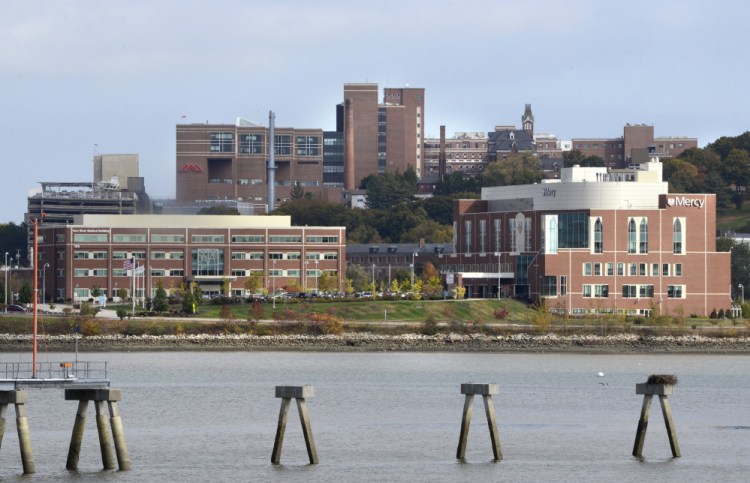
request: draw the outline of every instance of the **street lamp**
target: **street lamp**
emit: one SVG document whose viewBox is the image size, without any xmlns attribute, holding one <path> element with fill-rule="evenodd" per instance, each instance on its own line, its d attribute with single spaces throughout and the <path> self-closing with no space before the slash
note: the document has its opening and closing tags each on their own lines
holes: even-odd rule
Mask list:
<svg viewBox="0 0 750 483">
<path fill-rule="evenodd" d="M 275 286 L 275 276 L 276 274 L 275 269 L 276 259 L 272 260 L 272 275 L 271 273 L 272 281 L 272 304 L 274 309 L 276 308 L 276 304 L 275 303 L 276 299 Z"/>
<path fill-rule="evenodd" d="M 376 266 L 373 262 L 372 267 L 372 275 L 373 291 L 377 290 L 376 289 L 375 282 L 375 268 Z"/>
<path fill-rule="evenodd" d="M 317 258 L 315 261 L 315 292 L 317 295 L 318 291 L 318 278 L 319 274 L 318 269 L 318 264 L 319 262 Z"/>
<path fill-rule="evenodd" d="M 42 269 L 43 274 L 42 299 L 42 304 L 46 303 L 46 268 L 50 266 L 48 262 L 43 265 L 43 271 Z"/>
<path fill-rule="evenodd" d="M 740 287 L 741 293 L 741 303 L 744 303 L 744 288 L 743 284 L 738 284 L 739 289 Z"/>
<path fill-rule="evenodd" d="M 8 297 L 8 260 L 9 252 L 5 252 L 5 266 L 4 264 L 5 272 L 4 297 L 5 312 L 7 315 Z"/>
<path fill-rule="evenodd" d="M 410 266 L 411 268 L 411 290 L 414 291 L 414 286 L 415 266 L 415 259 L 418 255 L 419 254 L 415 251 L 412 255 L 412 262 Z"/>
<path fill-rule="evenodd" d="M 501 297 L 501 263 L 500 259 L 501 257 L 501 253 L 499 252 L 495 252 L 495 254 L 498 258 L 498 265 L 497 269 L 498 273 L 498 291 L 497 298 L 500 299 Z"/>
</svg>

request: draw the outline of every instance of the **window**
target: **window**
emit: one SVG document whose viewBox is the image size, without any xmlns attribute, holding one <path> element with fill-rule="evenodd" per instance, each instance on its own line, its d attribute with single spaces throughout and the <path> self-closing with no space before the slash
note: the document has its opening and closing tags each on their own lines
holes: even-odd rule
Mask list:
<svg viewBox="0 0 750 483">
<path fill-rule="evenodd" d="M 623 276 L 625 275 L 625 271 L 624 266 L 626 265 L 622 262 L 618 262 L 617 265 L 617 275 L 619 276 Z"/>
<path fill-rule="evenodd" d="M 612 263 L 607 263 L 606 266 L 606 272 L 607 276 L 614 276 L 614 264 Z"/>
<path fill-rule="evenodd" d="M 640 285 L 639 288 L 639 297 L 644 298 L 653 298 L 654 290 L 653 285 Z"/>
<path fill-rule="evenodd" d="M 88 275 L 88 269 L 74 269 L 74 276 L 77 277 L 87 277 Z"/>
<path fill-rule="evenodd" d="M 286 256 L 287 260 L 300 260 L 301 258 L 301 256 L 299 252 L 287 252 Z"/>
<path fill-rule="evenodd" d="M 594 271 L 594 275 L 597 276 L 601 276 L 602 274 L 602 264 L 600 263 L 596 263 L 593 265 Z"/>
<path fill-rule="evenodd" d="M 683 254 L 683 238 L 682 223 L 679 218 L 675 218 L 673 225 L 673 254 Z"/>
<path fill-rule="evenodd" d="M 128 256 L 126 252 L 114 251 L 112 253 L 112 259 L 124 259 L 128 258 Z"/>
<path fill-rule="evenodd" d="M 630 263 L 629 266 L 629 275 L 632 276 L 636 276 L 637 274 L 637 264 L 635 263 Z"/>
<path fill-rule="evenodd" d="M 210 152 L 234 152 L 234 142 L 233 133 L 229 132 L 214 132 L 210 134 Z"/>
<path fill-rule="evenodd" d="M 303 237 L 299 236 L 285 235 L 269 235 L 269 243 L 301 243 Z"/>
<path fill-rule="evenodd" d="M 89 253 L 84 251 L 78 251 L 74 252 L 74 257 L 72 257 L 76 260 L 84 259 L 88 259 L 89 257 Z"/>
<path fill-rule="evenodd" d="M 264 243 L 265 239 L 264 235 L 234 235 L 230 238 L 232 243 Z"/>
<path fill-rule="evenodd" d="M 543 296 L 556 296 L 557 284 L 557 276 L 544 276 L 543 281 L 542 279 L 541 294 Z"/>
<path fill-rule="evenodd" d="M 594 225 L 594 253 L 603 253 L 603 229 L 601 219 L 597 219 Z"/>
<path fill-rule="evenodd" d="M 143 234 L 113 234 L 113 243 L 147 243 L 147 235 Z"/>
<path fill-rule="evenodd" d="M 194 243 L 224 243 L 224 239 L 225 239 L 224 235 L 213 235 L 207 234 L 205 235 L 192 235 L 190 240 Z"/>
<path fill-rule="evenodd" d="M 292 152 L 292 135 L 280 135 L 276 134 L 275 137 L 275 154 L 285 156 L 291 156 Z"/>
<path fill-rule="evenodd" d="M 180 234 L 151 234 L 151 243 L 184 243 L 185 239 L 185 236 Z"/>
<path fill-rule="evenodd" d="M 184 252 L 170 252 L 169 255 L 169 259 L 172 260 L 183 260 L 184 258 Z"/>
<path fill-rule="evenodd" d="M 338 236 L 333 236 L 327 235 L 329 236 L 306 236 L 306 243 L 331 243 L 333 244 L 338 243 L 339 239 Z"/>
<path fill-rule="evenodd" d="M 594 297 L 600 298 L 604 298 L 608 297 L 608 287 L 607 283 L 602 285 L 594 285 Z"/>
<path fill-rule="evenodd" d="M 123 277 L 127 276 L 127 270 L 121 269 L 112 269 L 112 276 L 115 277 Z"/>
<path fill-rule="evenodd" d="M 166 259 L 166 253 L 164 252 L 151 252 L 151 259 L 154 260 L 162 260 Z"/>
<path fill-rule="evenodd" d="M 557 221 L 557 217 L 553 215 L 548 215 L 547 219 L 548 219 L 545 244 L 546 252 L 550 254 L 554 254 L 558 253 L 558 240 Z"/>
<path fill-rule="evenodd" d="M 679 277 L 682 276 L 682 264 L 680 263 L 676 263 L 678 264 L 674 264 L 674 269 L 673 274 L 675 277 Z"/>
<path fill-rule="evenodd" d="M 636 234 L 636 225 L 634 220 L 630 219 L 628 226 L 628 253 L 631 254 L 637 253 Z"/>
<path fill-rule="evenodd" d="M 56 243 L 64 243 L 65 241 L 65 234 L 61 234 L 59 233 L 55 235 L 55 239 Z"/>
<path fill-rule="evenodd" d="M 486 220 L 479 220 L 479 253 L 486 253 Z"/>
<path fill-rule="evenodd" d="M 639 266 L 639 275 L 642 276 L 647 276 L 647 266 L 649 266 L 645 263 L 640 263 Z"/>
<path fill-rule="evenodd" d="M 622 288 L 622 297 L 625 298 L 637 298 L 637 289 L 638 285 L 623 285 Z"/>
<path fill-rule="evenodd" d="M 299 277 L 300 275 L 300 270 L 296 269 L 290 269 L 286 271 L 288 277 Z"/>
<path fill-rule="evenodd" d="M 657 263 L 653 263 L 652 266 L 651 275 L 654 276 L 659 276 L 659 264 Z"/>
<path fill-rule="evenodd" d="M 584 276 L 588 276 L 592 275 L 592 263 L 588 262 L 587 262 L 583 264 L 583 274 Z"/>
<path fill-rule="evenodd" d="M 587 213 L 582 212 L 575 212 L 571 213 L 561 213 L 557 215 L 558 235 L 558 248 L 588 248 L 589 244 L 588 224 L 589 224 Z"/>
<path fill-rule="evenodd" d="M 563 296 L 567 295 L 567 276 L 561 276 L 560 279 L 560 292 L 561 296 Z"/>
<path fill-rule="evenodd" d="M 150 273 L 152 277 L 164 277 L 166 273 L 164 269 L 151 269 Z"/>
<path fill-rule="evenodd" d="M 283 258 L 283 253 L 279 252 L 270 252 L 268 255 L 268 259 L 271 260 L 282 260 Z"/>
<path fill-rule="evenodd" d="M 648 223 L 646 218 L 642 218 L 640 225 L 640 253 L 644 254 L 648 254 Z"/>
<path fill-rule="evenodd" d="M 684 286 L 682 285 L 668 285 L 667 290 L 667 294 L 668 298 L 684 298 Z"/>
<path fill-rule="evenodd" d="M 245 260 L 246 258 L 246 253 L 244 252 L 232 252 L 231 255 L 231 259 L 234 260 Z"/>
<path fill-rule="evenodd" d="M 183 277 L 184 275 L 184 270 L 182 269 L 171 269 L 169 272 L 169 276 L 176 277 Z"/>
<path fill-rule="evenodd" d="M 320 258 L 320 253 L 316 252 L 307 252 L 306 255 L 306 260 L 319 260 Z M 371 258 L 370 256 L 370 262 L 374 261 L 372 256 Z"/>
<path fill-rule="evenodd" d="M 338 253 L 334 252 L 330 253 L 325 253 L 323 259 L 328 260 L 337 260 L 338 258 Z"/>
<path fill-rule="evenodd" d="M 57 251 L 56 255 L 56 259 L 59 260 L 64 260 L 65 258 L 65 252 L 63 251 Z"/>
<path fill-rule="evenodd" d="M 464 235 L 465 243 L 465 253 L 471 253 L 471 247 L 472 225 L 472 220 L 465 220 L 465 231 Z"/>
<path fill-rule="evenodd" d="M 192 249 L 192 276 L 219 276 L 224 275 L 224 251 L 220 249 Z"/>
<path fill-rule="evenodd" d="M 232 269 L 231 271 L 231 275 L 237 277 L 244 277 L 245 275 L 245 270 L 243 269 Z"/>
<path fill-rule="evenodd" d="M 87 234 L 75 233 L 73 236 L 74 243 L 106 243 L 108 240 L 108 234 L 105 233 L 101 234 Z"/>
<path fill-rule="evenodd" d="M 668 277 L 670 274 L 670 266 L 668 263 L 664 263 L 662 266 L 662 275 L 666 277 Z"/>
<path fill-rule="evenodd" d="M 239 152 L 242 154 L 263 154 L 264 150 L 265 138 L 264 134 L 239 134 Z"/>
<path fill-rule="evenodd" d="M 306 157 L 313 156 L 319 156 L 321 151 L 320 136 L 297 136 L 297 155 Z"/>
</svg>

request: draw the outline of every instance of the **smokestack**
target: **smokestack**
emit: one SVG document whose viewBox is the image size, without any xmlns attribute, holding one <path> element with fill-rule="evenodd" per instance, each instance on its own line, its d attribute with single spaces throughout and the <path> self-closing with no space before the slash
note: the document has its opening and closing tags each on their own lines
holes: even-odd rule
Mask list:
<svg viewBox="0 0 750 483">
<path fill-rule="evenodd" d="M 273 111 L 269 111 L 269 150 L 267 174 L 267 213 L 269 213 L 275 209 L 275 172 L 276 168 L 275 161 L 275 115 Z"/>
<path fill-rule="evenodd" d="M 348 190 L 355 190 L 354 149 L 354 131 L 353 110 L 352 99 L 346 98 L 344 105 L 344 142 L 345 146 L 344 161 L 344 188 Z"/>
<path fill-rule="evenodd" d="M 446 173 L 446 154 L 445 131 L 445 125 L 441 125 L 440 128 L 439 153 L 439 175 L 442 182 Z"/>
</svg>

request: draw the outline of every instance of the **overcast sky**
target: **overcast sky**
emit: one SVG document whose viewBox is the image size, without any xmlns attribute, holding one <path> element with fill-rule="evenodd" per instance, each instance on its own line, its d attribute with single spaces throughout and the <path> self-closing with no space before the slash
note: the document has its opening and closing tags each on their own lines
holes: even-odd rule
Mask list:
<svg viewBox="0 0 750 483">
<path fill-rule="evenodd" d="M 233 123 L 238 116 L 266 125 L 268 110 L 276 111 L 277 126 L 335 129 L 335 104 L 341 101 L 345 82 L 377 82 L 381 87 L 425 87 L 426 134 L 436 136 L 444 123 L 449 136 L 456 131 L 491 131 L 496 124 L 519 124 L 525 103 L 532 103 L 537 132 L 553 133 L 563 138 L 620 136 L 625 123 L 654 124 L 656 136 L 696 136 L 702 146 L 724 135 L 735 136 L 749 129 L 748 64 L 750 1 L 487 0 L 363 1 L 294 0 L 180 1 L 0 1 L 0 146 L 2 158 L 0 222 L 22 222 L 28 192 L 40 181 L 91 181 L 94 153 L 138 153 L 141 174 L 152 197 L 174 197 L 175 163 L 175 124 L 182 122 Z"/>
</svg>

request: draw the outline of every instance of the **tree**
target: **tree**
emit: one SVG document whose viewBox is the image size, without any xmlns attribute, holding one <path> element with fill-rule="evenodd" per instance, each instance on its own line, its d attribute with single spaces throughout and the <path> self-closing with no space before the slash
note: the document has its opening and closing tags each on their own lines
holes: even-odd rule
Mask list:
<svg viewBox="0 0 750 483">
<path fill-rule="evenodd" d="M 327 271 L 323 271 L 318 280 L 318 290 L 321 292 L 338 292 L 338 278 L 337 274 Z"/>
<path fill-rule="evenodd" d="M 123 301 L 127 299 L 127 297 L 128 293 L 126 288 L 122 287 L 117 290 L 117 295 L 120 299 L 120 301 Z"/>
<path fill-rule="evenodd" d="M 563 152 L 564 167 L 568 168 L 577 165 L 581 165 L 582 161 L 583 161 L 584 157 L 583 153 L 577 149 L 572 150 Z"/>
<path fill-rule="evenodd" d="M 399 173 L 387 173 L 367 176 L 362 182 L 361 186 L 367 190 L 367 204 L 370 209 L 379 209 L 388 210 L 403 202 L 411 201 L 417 190 L 416 174 L 409 168 L 403 175 Z"/>
<path fill-rule="evenodd" d="M 157 288 L 153 302 L 153 310 L 159 313 L 166 312 L 169 308 L 167 293 L 163 286 L 161 279 L 157 283 Z"/>
<path fill-rule="evenodd" d="M 400 243 L 417 243 L 422 239 L 426 240 L 431 243 L 450 243 L 453 238 L 453 229 L 451 225 L 442 225 L 433 220 L 429 219 L 422 222 L 416 226 L 405 232 L 400 237 Z"/>
<path fill-rule="evenodd" d="M 200 286 L 197 282 L 192 282 L 190 287 L 191 289 L 194 306 L 200 306 L 202 302 L 202 292 Z"/>
<path fill-rule="evenodd" d="M 231 285 L 229 279 L 225 277 L 225 278 L 222 279 L 222 295 L 226 297 L 228 297 L 230 294 Z"/>
<path fill-rule="evenodd" d="M 740 283 L 746 286 L 747 282 L 747 274 L 750 267 L 750 245 L 742 242 L 736 242 L 730 238 L 721 237 L 717 240 L 716 249 L 719 252 L 731 252 L 731 260 L 730 264 L 731 270 L 731 283 L 732 287 L 738 287 Z M 750 293 L 750 288 L 746 287 L 745 292 L 746 298 Z"/>
<path fill-rule="evenodd" d="M 18 302 L 24 304 L 33 302 L 33 290 L 29 282 L 25 281 L 21 287 L 18 293 Z"/>
<path fill-rule="evenodd" d="M 6 304 L 7 306 L 8 302 L 4 299 L 7 295 L 5 288 L 4 281 L 0 280 L 0 299 L 2 302 L 2 304 Z"/>
<path fill-rule="evenodd" d="M 201 208 L 196 214 L 203 215 L 238 215 L 240 214 L 237 208 L 231 207 L 224 205 L 216 205 L 214 206 Z"/>
<path fill-rule="evenodd" d="M 98 298 L 102 293 L 101 288 L 98 284 L 95 284 L 91 287 L 90 292 L 92 297 L 94 298 Z"/>
<path fill-rule="evenodd" d="M 219 312 L 219 317 L 225 322 L 230 322 L 234 320 L 235 318 L 232 311 L 231 307 L 228 305 L 222 305 L 222 306 Z"/>
<path fill-rule="evenodd" d="M 489 164 L 481 176 L 481 185 L 484 187 L 518 185 L 539 183 L 544 177 L 537 158 L 529 152 L 521 156 L 511 156 L 506 160 L 494 162 Z"/>
<path fill-rule="evenodd" d="M 185 313 L 190 315 L 195 313 L 196 306 L 193 295 L 191 291 L 186 291 L 183 298 L 182 305 L 182 311 Z"/>
<path fill-rule="evenodd" d="M 346 278 L 350 280 L 355 291 L 361 291 L 365 290 L 365 284 L 370 280 L 370 276 L 367 272 L 362 266 L 358 265 L 349 265 L 346 270 Z"/>
<path fill-rule="evenodd" d="M 703 176 L 700 172 L 697 166 L 681 158 L 667 158 L 662 162 L 663 168 L 663 177 L 669 184 L 669 191 L 672 193 L 695 193 L 699 191 L 698 187 L 702 185 Z"/>
<path fill-rule="evenodd" d="M 722 176 L 727 183 L 735 185 L 738 188 L 747 188 L 750 183 L 750 152 L 738 149 L 732 149 L 724 159 L 722 165 Z"/>
<path fill-rule="evenodd" d="M 255 294 L 263 288 L 263 280 L 264 272 L 259 270 L 255 270 L 257 271 L 252 271 L 250 275 L 245 282 L 245 289 L 252 294 Z"/>
<path fill-rule="evenodd" d="M 465 177 L 463 171 L 455 171 L 444 176 L 442 180 L 437 183 L 435 189 L 434 196 L 442 196 L 453 195 L 459 193 L 472 193 L 479 194 L 480 188 L 477 177 L 473 176 Z"/>
<path fill-rule="evenodd" d="M 6 252 L 9 252 L 9 257 L 27 250 L 27 226 L 24 222 L 17 226 L 13 221 L 6 224 L 0 224 L 0 256 Z M 20 262 L 14 261 L 14 264 Z"/>
<path fill-rule="evenodd" d="M 265 315 L 265 311 L 259 300 L 254 300 L 249 310 L 248 316 L 248 320 L 253 321 L 258 321 L 262 319 Z"/>
<path fill-rule="evenodd" d="M 300 184 L 299 181 L 296 181 L 290 192 L 290 195 L 291 199 L 296 200 L 303 199 L 305 196 L 305 191 Z"/>
</svg>

